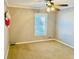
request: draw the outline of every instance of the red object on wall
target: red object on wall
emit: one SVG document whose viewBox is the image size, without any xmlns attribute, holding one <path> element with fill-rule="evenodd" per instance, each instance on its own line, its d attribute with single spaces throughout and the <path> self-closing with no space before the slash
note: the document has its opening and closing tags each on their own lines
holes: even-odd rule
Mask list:
<svg viewBox="0 0 79 59">
<path fill-rule="evenodd" d="M 10 20 L 11 19 L 7 18 L 5 20 L 5 25 L 8 27 L 10 24 Z"/>
</svg>

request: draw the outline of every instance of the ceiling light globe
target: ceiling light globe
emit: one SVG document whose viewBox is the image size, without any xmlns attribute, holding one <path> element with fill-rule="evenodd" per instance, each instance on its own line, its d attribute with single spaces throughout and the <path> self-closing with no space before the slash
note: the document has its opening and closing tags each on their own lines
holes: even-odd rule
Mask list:
<svg viewBox="0 0 79 59">
<path fill-rule="evenodd" d="M 51 5 L 50 1 L 47 2 L 48 6 L 52 6 Z"/>
<path fill-rule="evenodd" d="M 53 7 L 50 9 L 53 11 L 55 11 L 55 8 Z"/>
<path fill-rule="evenodd" d="M 50 8 L 48 6 L 47 11 L 48 12 L 50 12 Z"/>
</svg>

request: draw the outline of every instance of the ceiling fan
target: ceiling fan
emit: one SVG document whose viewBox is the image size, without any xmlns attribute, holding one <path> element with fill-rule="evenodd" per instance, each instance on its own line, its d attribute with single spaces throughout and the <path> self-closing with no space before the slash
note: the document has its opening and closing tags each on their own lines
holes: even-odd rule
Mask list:
<svg viewBox="0 0 79 59">
<path fill-rule="evenodd" d="M 46 0 L 47 11 L 50 12 L 52 9 L 52 11 L 56 10 L 58 11 L 61 10 L 57 7 L 67 7 L 69 5 L 67 4 L 60 4 L 56 5 L 53 0 Z"/>
</svg>

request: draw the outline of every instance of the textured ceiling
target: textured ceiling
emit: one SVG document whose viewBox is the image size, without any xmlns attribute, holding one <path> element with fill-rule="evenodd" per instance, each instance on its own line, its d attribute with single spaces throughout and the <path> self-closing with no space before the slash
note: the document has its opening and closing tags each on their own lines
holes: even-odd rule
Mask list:
<svg viewBox="0 0 79 59">
<path fill-rule="evenodd" d="M 19 7 L 32 8 L 45 8 L 47 6 L 45 5 L 46 1 L 44 0 L 7 0 L 8 6 L 15 7 Z M 66 3 L 70 6 L 66 7 L 60 7 L 60 9 L 71 8 L 69 7 L 74 7 L 74 0 L 54 0 L 55 4 L 61 4 Z"/>
</svg>

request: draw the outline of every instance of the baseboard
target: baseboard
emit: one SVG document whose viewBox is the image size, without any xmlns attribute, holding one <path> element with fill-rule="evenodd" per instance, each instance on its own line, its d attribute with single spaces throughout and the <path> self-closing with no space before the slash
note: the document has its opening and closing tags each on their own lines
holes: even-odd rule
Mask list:
<svg viewBox="0 0 79 59">
<path fill-rule="evenodd" d="M 69 47 L 74 49 L 74 47 L 66 43 L 64 43 L 64 42 L 57 39 L 55 40 Z"/>
<path fill-rule="evenodd" d="M 64 43 L 64 42 L 57 39 L 48 39 L 44 40 L 38 40 L 25 42 L 18 42 L 14 44 L 21 44 L 32 43 L 41 42 L 48 41 L 55 40 L 71 48 L 75 48 L 74 47 L 66 43 Z"/>
<path fill-rule="evenodd" d="M 56 40 L 54 39 L 47 39 L 45 40 L 37 40 L 33 41 L 23 42 L 18 42 L 14 44 L 20 44 L 31 43 L 40 42 L 47 41 Z"/>
<path fill-rule="evenodd" d="M 8 48 L 4 59 L 7 59 L 9 51 L 9 45 Z"/>
</svg>

